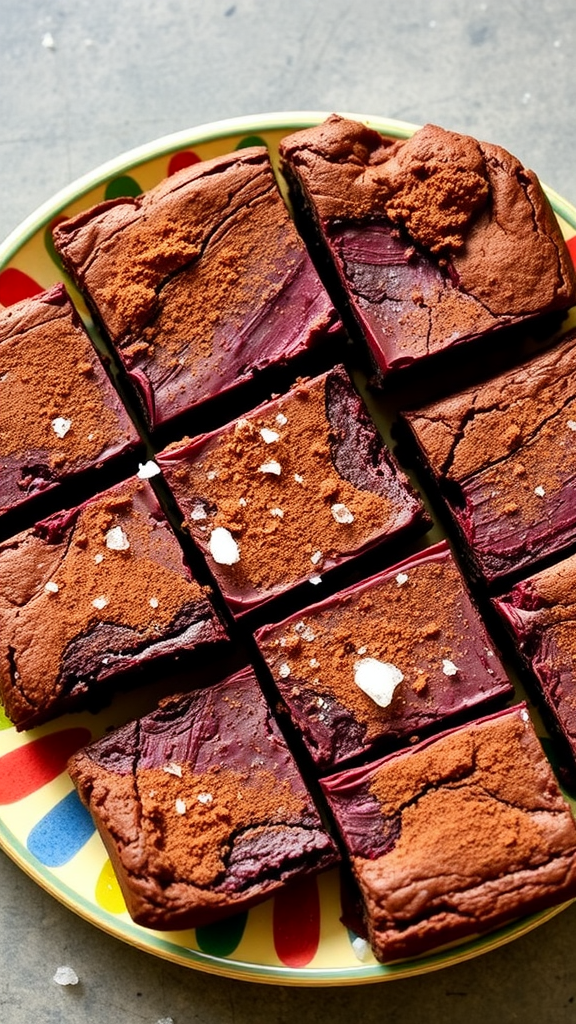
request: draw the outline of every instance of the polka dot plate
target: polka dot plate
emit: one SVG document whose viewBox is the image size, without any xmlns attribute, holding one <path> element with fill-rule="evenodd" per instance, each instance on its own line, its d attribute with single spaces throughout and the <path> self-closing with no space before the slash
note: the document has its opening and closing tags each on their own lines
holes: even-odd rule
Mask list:
<svg viewBox="0 0 576 1024">
<path fill-rule="evenodd" d="M 289 888 L 249 912 L 210 927 L 176 932 L 150 931 L 134 924 L 128 914 L 108 858 L 89 815 L 80 803 L 65 769 L 67 759 L 75 749 L 150 707 L 150 694 L 119 698 L 99 715 L 74 714 L 20 735 L 6 718 L 0 717 L 0 847 L 41 886 L 75 912 L 113 936 L 168 960 L 228 977 L 278 984 L 323 985 L 368 983 L 417 975 L 462 961 L 502 945 L 552 917 L 560 908 L 518 921 L 501 930 L 416 959 L 386 966 L 376 963 L 365 943 L 341 924 L 340 878 L 337 870 Z M 289 132 L 323 121 L 325 113 L 279 113 L 224 121 L 166 137 L 114 159 L 71 185 L 37 210 L 0 245 L 0 304 L 9 305 L 62 280 L 62 269 L 52 244 L 51 229 L 57 222 L 107 198 L 139 194 L 169 174 L 192 163 L 250 145 L 265 143 L 275 163 L 279 140 Z M 551 190 L 546 190 L 572 252 L 576 253 L 576 209 Z M 398 138 L 409 137 L 415 125 L 352 114 L 378 130 Z M 79 294 L 69 289 L 81 313 L 86 313 Z"/>
</svg>

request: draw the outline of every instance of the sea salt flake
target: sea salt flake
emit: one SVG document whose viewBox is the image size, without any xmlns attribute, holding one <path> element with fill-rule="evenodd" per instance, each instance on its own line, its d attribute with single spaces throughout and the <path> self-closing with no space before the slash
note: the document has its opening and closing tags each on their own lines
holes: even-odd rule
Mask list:
<svg viewBox="0 0 576 1024">
<path fill-rule="evenodd" d="M 206 475 L 208 480 L 211 481 L 215 480 L 218 476 L 218 472 L 215 470 L 209 470 L 211 471 L 207 471 Z"/>
<path fill-rule="evenodd" d="M 320 550 L 316 550 L 312 555 L 310 559 L 311 563 L 315 565 L 319 564 L 323 558 L 323 554 Z"/>
<path fill-rule="evenodd" d="M 124 551 L 130 549 L 130 543 L 126 534 L 120 526 L 117 526 L 110 529 L 107 533 L 105 539 L 106 547 L 111 550 L 118 551 Z"/>
<path fill-rule="evenodd" d="M 288 420 L 286 416 L 282 413 L 278 413 L 276 417 L 276 421 L 278 425 L 283 426 L 287 424 Z"/>
<path fill-rule="evenodd" d="M 277 476 L 281 475 L 282 470 L 280 464 L 274 460 L 263 464 L 259 467 L 259 471 L 263 473 Z"/>
<path fill-rule="evenodd" d="M 60 439 L 64 438 L 70 429 L 72 424 L 71 420 L 64 417 L 57 417 L 51 421 L 51 425 L 54 432 Z"/>
<path fill-rule="evenodd" d="M 568 420 L 566 425 L 571 431 L 576 432 L 576 421 L 575 421 L 571 419 L 569 420 Z"/>
<path fill-rule="evenodd" d="M 240 558 L 240 550 L 236 542 L 229 531 L 225 528 L 221 527 L 216 527 L 211 533 L 209 543 L 210 554 L 216 563 L 230 566 L 239 562 Z"/>
<path fill-rule="evenodd" d="M 357 649 L 357 654 L 361 656 L 365 655 L 367 651 L 367 647 L 366 646 L 362 646 Z"/>
<path fill-rule="evenodd" d="M 101 610 L 105 608 L 109 604 L 109 600 L 105 596 L 101 596 L 93 600 L 92 604 L 96 609 Z"/>
<path fill-rule="evenodd" d="M 368 941 L 358 936 L 356 936 L 351 943 L 352 949 L 357 959 L 362 962 L 366 962 L 372 958 L 372 954 L 370 945 Z"/>
<path fill-rule="evenodd" d="M 284 513 L 282 509 L 277 507 L 275 508 L 270 509 L 270 513 L 273 517 L 278 518 L 282 518 L 284 517 Z"/>
<path fill-rule="evenodd" d="M 247 505 L 247 501 L 246 498 L 242 497 L 238 499 L 238 502 L 239 506 L 244 507 L 248 506 Z"/>
<path fill-rule="evenodd" d="M 151 597 L 153 598 L 150 598 L 149 604 L 152 609 L 157 609 L 159 606 L 159 600 L 155 597 Z"/>
<path fill-rule="evenodd" d="M 320 664 L 316 658 L 312 658 L 309 662 L 310 667 L 315 668 L 319 668 Z M 318 697 L 318 699 L 319 704 L 322 699 Z M 324 706 L 324 702 L 321 702 L 323 703 L 319 706 Z"/>
<path fill-rule="evenodd" d="M 295 624 L 294 631 L 303 639 L 311 643 L 316 637 L 315 633 L 310 625 L 301 620 Z"/>
<path fill-rule="evenodd" d="M 207 519 L 207 514 L 206 510 L 202 504 L 196 504 L 192 509 L 190 513 L 190 517 L 191 521 L 202 521 Z"/>
<path fill-rule="evenodd" d="M 139 463 L 137 475 L 140 479 L 149 479 L 161 473 L 160 467 L 152 460 L 149 460 L 143 464 Z"/>
<path fill-rule="evenodd" d="M 448 659 L 442 659 L 442 668 L 443 674 L 450 677 L 455 675 L 459 672 L 458 667 L 454 663 L 454 662 Z"/>
<path fill-rule="evenodd" d="M 347 507 L 347 506 L 341 503 L 336 503 L 331 506 L 331 512 L 334 519 L 337 523 L 345 525 L 354 522 L 354 515 Z"/>
<path fill-rule="evenodd" d="M 280 439 L 279 433 L 275 431 L 265 427 L 260 430 L 260 434 L 265 443 L 268 444 L 274 443 Z"/>
<path fill-rule="evenodd" d="M 44 589 L 49 593 L 54 593 L 52 594 L 58 593 L 59 587 L 57 583 L 53 581 L 48 581 L 45 585 Z"/>
<path fill-rule="evenodd" d="M 49 31 L 42 36 L 41 44 L 44 48 L 53 50 L 56 48 L 54 39 L 51 33 Z"/>
<path fill-rule="evenodd" d="M 205 805 L 209 804 L 213 802 L 213 797 L 211 793 L 207 792 L 199 793 L 197 798 L 199 802 Z"/>
<path fill-rule="evenodd" d="M 78 984 L 79 980 L 78 976 L 72 967 L 66 965 L 64 966 L 58 967 L 53 977 L 53 981 L 57 984 L 63 986 L 75 985 Z"/>
<path fill-rule="evenodd" d="M 94 557 L 94 561 L 96 564 L 100 564 L 104 559 L 104 555 L 101 553 L 97 553 Z"/>
<path fill-rule="evenodd" d="M 530 718 L 529 713 L 524 709 L 520 710 L 520 715 L 524 722 L 529 722 Z"/>
<path fill-rule="evenodd" d="M 405 584 L 408 580 L 408 575 L 405 573 L 400 572 L 396 576 L 396 582 L 398 586 L 401 586 Z"/>
<path fill-rule="evenodd" d="M 356 685 L 380 707 L 387 707 L 391 704 L 395 690 L 403 680 L 403 674 L 399 668 L 391 663 L 381 662 L 376 659 L 368 657 L 356 662 L 354 666 L 354 678 Z"/>
<path fill-rule="evenodd" d="M 304 483 L 304 479 L 302 475 L 295 473 L 294 475 L 294 479 L 297 483 L 302 484 Z"/>
<path fill-rule="evenodd" d="M 186 803 L 182 798 L 177 798 L 175 802 L 175 809 L 177 814 L 183 816 L 186 812 Z"/>
<path fill-rule="evenodd" d="M 545 491 L 544 487 L 540 485 L 538 485 L 538 486 L 534 488 L 534 492 L 537 496 L 542 497 L 544 497 L 546 492 Z"/>
<path fill-rule="evenodd" d="M 174 762 L 171 762 L 161 767 L 165 773 L 176 776 L 180 778 L 182 777 L 182 767 L 178 764 Z"/>
<path fill-rule="evenodd" d="M 309 582 L 313 585 L 317 585 L 321 583 L 322 581 L 322 577 L 320 576 L 313 576 L 309 578 Z"/>
<path fill-rule="evenodd" d="M 290 675 L 290 668 L 288 664 L 284 662 L 279 665 L 278 672 L 280 678 L 288 678 Z"/>
</svg>

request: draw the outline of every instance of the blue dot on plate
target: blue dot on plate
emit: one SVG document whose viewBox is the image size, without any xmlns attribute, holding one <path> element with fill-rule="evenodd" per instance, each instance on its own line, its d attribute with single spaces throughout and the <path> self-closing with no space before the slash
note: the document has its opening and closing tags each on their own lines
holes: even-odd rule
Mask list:
<svg viewBox="0 0 576 1024">
<path fill-rule="evenodd" d="M 27 841 L 28 850 L 44 865 L 50 867 L 62 866 L 72 859 L 91 837 L 95 830 L 91 816 L 81 803 L 76 792 L 72 791 L 49 811 L 33 828 L 29 834 Z"/>
</svg>

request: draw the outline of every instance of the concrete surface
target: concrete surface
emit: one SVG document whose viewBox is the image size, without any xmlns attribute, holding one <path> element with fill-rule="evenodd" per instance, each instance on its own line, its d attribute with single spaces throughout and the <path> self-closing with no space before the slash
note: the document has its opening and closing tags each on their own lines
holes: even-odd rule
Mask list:
<svg viewBox="0 0 576 1024">
<path fill-rule="evenodd" d="M 572 0 L 503 0 L 481 3 L 458 0 L 362 0 L 183 0 L 0 0 L 0 239 L 57 190 L 104 161 L 153 138 L 215 119 L 282 109 L 333 109 L 363 111 L 416 122 L 433 121 L 503 144 L 532 166 L 550 186 L 576 202 L 576 109 L 573 80 L 576 43 L 576 6 Z M 0 1021 L 4 1024 L 153 1024 L 170 1016 L 176 1024 L 271 1024 L 354 1021 L 419 1024 L 509 1022 L 566 1024 L 576 1021 L 576 905 L 531 934 L 494 953 L 433 975 L 376 986 L 325 990 L 270 988 L 215 978 L 163 962 L 106 936 L 62 907 L 0 854 Z M 59 988 L 51 980 L 57 966 L 70 962 L 81 979 L 77 988 Z M 41 45 L 49 33 L 54 47 Z"/>
</svg>

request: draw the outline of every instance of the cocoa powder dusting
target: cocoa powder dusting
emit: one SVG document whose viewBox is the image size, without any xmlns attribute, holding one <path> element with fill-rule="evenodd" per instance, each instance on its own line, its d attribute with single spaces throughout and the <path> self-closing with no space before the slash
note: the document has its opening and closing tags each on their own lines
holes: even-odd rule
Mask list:
<svg viewBox="0 0 576 1024">
<path fill-rule="evenodd" d="M 202 257 L 173 277 L 161 290 L 158 315 L 142 332 L 146 357 L 154 357 L 159 367 L 175 370 L 182 366 L 201 372 L 206 358 L 212 354 L 216 337 L 224 332 L 227 336 L 234 337 L 254 312 L 256 295 L 258 305 L 267 306 L 278 293 L 300 254 L 288 255 L 293 246 L 287 213 L 279 208 L 270 194 L 265 194 L 256 205 L 247 206 L 236 212 L 233 231 L 225 231 L 212 238 Z M 137 343 L 124 351 L 132 362 L 136 362 Z"/>
<path fill-rule="evenodd" d="M 432 676 L 441 676 L 443 659 L 458 663 L 460 654 L 467 652 L 470 628 L 462 609 L 462 581 L 454 564 L 446 560 L 441 564 L 422 564 L 406 573 L 406 580 L 400 584 L 393 578 L 381 583 L 377 592 L 362 595 L 359 600 L 350 597 L 335 608 L 329 607 L 312 615 L 303 614 L 288 632 L 264 643 L 264 649 L 275 676 L 294 677 L 294 688 L 307 684 L 318 693 L 332 696 L 366 727 L 366 739 L 380 735 L 382 722 L 397 714 L 411 699 L 411 694 L 425 694 Z M 404 676 L 387 708 L 380 707 L 355 684 L 355 666 L 362 658 L 371 658 L 396 666 Z M 318 715 L 323 715 L 319 704 Z"/>
<path fill-rule="evenodd" d="M 218 571 L 237 592 L 256 590 L 263 592 L 286 583 L 322 574 L 323 565 L 330 564 L 338 554 L 355 551 L 393 525 L 399 513 L 399 502 L 358 489 L 339 475 L 332 461 L 330 447 L 330 426 L 326 418 L 324 378 L 312 384 L 301 383 L 269 411 L 240 420 L 232 431 L 226 431 L 211 441 L 192 462 L 184 464 L 174 472 L 177 493 L 183 493 L 192 510 L 187 517 L 187 527 L 205 549 L 212 531 L 219 527 L 229 531 L 239 547 L 239 561 L 232 566 L 218 565 Z"/>
<path fill-rule="evenodd" d="M 5 456 L 34 452 L 49 453 L 51 465 L 55 467 L 94 460 L 111 444 L 117 443 L 123 432 L 118 416 L 105 400 L 105 389 L 114 394 L 96 354 L 80 329 L 75 329 L 64 315 L 43 324 L 37 329 L 27 330 L 0 343 L 0 449 Z M 128 428 L 124 428 L 128 441 Z M 59 427 L 59 420 L 66 421 Z"/>
<path fill-rule="evenodd" d="M 22 605 L 0 609 L 7 646 L 18 651 L 18 669 L 21 686 L 30 702 L 40 701 L 47 687 L 54 693 L 59 691 L 62 660 L 67 647 L 75 638 L 90 634 L 102 622 L 134 630 L 143 641 L 158 639 L 183 605 L 204 598 L 202 588 L 186 576 L 175 541 L 166 529 L 155 528 L 153 522 L 137 507 L 136 496 L 146 485 L 138 483 L 121 494 L 92 502 L 82 509 L 76 521 L 57 548 L 58 558 L 54 558 L 54 548 L 37 537 L 29 541 L 37 550 L 38 580 Z M 47 580 L 40 571 L 44 560 L 50 566 Z"/>
<path fill-rule="evenodd" d="M 201 774 L 193 773 L 185 763 L 179 775 L 157 768 L 137 770 L 136 781 L 141 808 L 140 830 L 143 836 L 142 848 L 149 851 L 147 863 L 138 866 L 143 873 L 169 878 L 174 882 L 182 881 L 200 888 L 217 885 L 224 878 L 227 860 L 232 849 L 235 837 L 247 831 L 300 822 L 306 804 L 303 795 L 294 793 L 288 780 L 279 781 L 273 772 L 260 768 L 241 771 L 218 765 Z"/>
<path fill-rule="evenodd" d="M 431 871 L 439 878 L 496 877 L 547 860 L 558 853 L 558 846 L 573 847 L 573 825 L 565 815 L 563 799 L 553 780 L 538 741 L 519 714 L 502 717 L 451 735 L 411 755 L 389 761 L 370 781 L 370 791 L 379 802 L 383 817 L 401 814 L 401 831 L 393 849 L 385 855 L 387 877 L 396 872 L 399 886 L 405 884 L 408 877 L 423 884 Z M 558 826 L 553 828 L 554 815 L 558 815 Z"/>
</svg>

